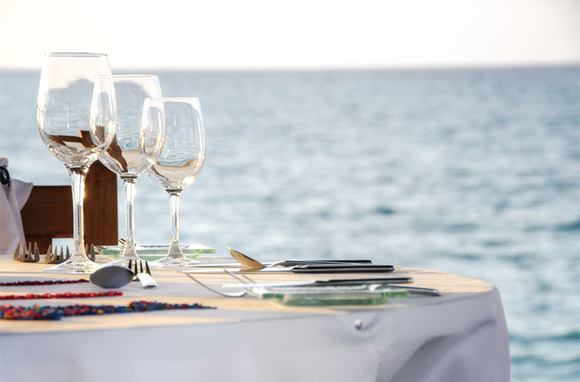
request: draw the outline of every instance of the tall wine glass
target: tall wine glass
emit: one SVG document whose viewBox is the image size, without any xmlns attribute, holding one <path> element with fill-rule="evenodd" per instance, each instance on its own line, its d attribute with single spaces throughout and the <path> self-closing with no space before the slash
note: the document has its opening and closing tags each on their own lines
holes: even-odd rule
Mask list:
<svg viewBox="0 0 580 382">
<path fill-rule="evenodd" d="M 205 159 L 205 133 L 200 104 L 198 98 L 188 97 L 175 97 L 171 98 L 163 98 L 165 113 L 165 143 L 161 155 L 148 172 L 149 177 L 156 183 L 165 189 L 170 198 L 172 229 L 170 245 L 168 254 L 163 258 L 151 263 L 154 266 L 169 267 L 181 267 L 198 261 L 186 257 L 183 253 L 179 241 L 179 207 L 180 195 L 183 189 L 194 182 L 203 167 Z"/>
<path fill-rule="evenodd" d="M 71 258 L 62 264 L 44 269 L 47 273 L 63 273 L 90 274 L 100 266 L 89 260 L 85 253 L 84 234 L 83 206 L 85 177 L 92 163 L 97 160 L 102 151 L 111 143 L 115 132 L 116 116 L 115 92 L 107 56 L 100 53 L 50 53 L 45 57 L 41 75 L 37 104 L 37 120 L 40 136 L 52 154 L 64 164 L 70 174 L 72 186 L 74 227 L 74 246 Z"/>
<path fill-rule="evenodd" d="M 126 266 L 130 260 L 138 260 L 134 237 L 134 204 L 135 184 L 139 175 L 150 167 L 160 155 L 164 139 L 164 125 L 162 96 L 159 81 L 157 75 L 113 75 L 114 84 L 116 93 L 118 122 L 115 137 L 108 149 L 104 151 L 99 160 L 109 169 L 120 176 L 124 187 L 126 234 L 122 257 L 118 263 Z M 147 117 L 143 118 L 145 112 Z"/>
</svg>

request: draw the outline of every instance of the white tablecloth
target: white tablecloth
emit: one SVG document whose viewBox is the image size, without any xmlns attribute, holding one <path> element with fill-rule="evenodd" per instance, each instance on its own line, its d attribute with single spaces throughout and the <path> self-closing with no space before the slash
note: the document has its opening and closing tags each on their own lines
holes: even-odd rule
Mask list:
<svg viewBox="0 0 580 382">
<path fill-rule="evenodd" d="M 138 299 L 187 303 L 198 302 L 218 308 L 214 310 L 187 310 L 63 318 L 60 322 L 0 321 L 0 378 L 1 382 L 22 381 L 103 381 L 107 380 L 166 381 L 336 381 L 354 382 L 375 381 L 461 381 L 478 382 L 509 381 L 508 335 L 500 295 L 493 286 L 482 281 L 443 273 L 399 267 L 392 275 L 408 275 L 415 279 L 414 285 L 439 288 L 443 295 L 439 297 L 416 296 L 390 300 L 387 304 L 364 307 L 288 307 L 250 297 L 231 299 L 219 297 L 193 283 L 183 275 L 174 272 L 154 270 L 154 275 L 160 285 L 158 289 L 144 290 L 135 282 L 123 288 L 124 297 L 65 300 L 20 300 L 11 302 L 23 305 L 40 304 L 63 305 L 75 303 L 122 304 Z M 16 263 L 9 260 L 0 260 L 0 281 L 75 278 L 79 277 L 44 274 L 39 272 L 45 265 Z M 91 284 L 70 284 L 53 286 L 1 287 L 1 294 L 102 290 Z M 218 285 L 232 281 L 225 275 L 203 276 L 205 281 Z M 285 277 L 279 274 L 257 277 L 261 282 Z M 292 279 L 305 279 L 310 276 L 294 275 Z"/>
</svg>

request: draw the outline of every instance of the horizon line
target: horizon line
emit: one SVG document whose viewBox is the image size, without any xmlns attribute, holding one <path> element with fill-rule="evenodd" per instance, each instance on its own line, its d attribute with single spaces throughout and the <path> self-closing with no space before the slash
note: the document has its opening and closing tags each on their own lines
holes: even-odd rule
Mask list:
<svg viewBox="0 0 580 382">
<path fill-rule="evenodd" d="M 159 65 L 120 65 L 112 66 L 112 69 L 122 72 L 129 70 L 152 70 L 166 72 L 245 72 L 285 72 L 350 71 L 404 71 L 451 70 L 484 69 L 510 69 L 543 68 L 574 67 L 580 67 L 580 60 L 565 60 L 561 61 L 514 62 L 496 63 L 468 63 L 446 64 L 412 64 L 390 65 L 346 65 L 342 66 L 338 65 L 334 66 L 317 65 L 309 66 L 230 66 L 217 66 L 173 65 L 169 66 Z M 36 67 L 20 66 L 0 66 L 0 71 L 13 72 L 17 71 L 26 72 L 41 72 L 41 66 Z"/>
</svg>

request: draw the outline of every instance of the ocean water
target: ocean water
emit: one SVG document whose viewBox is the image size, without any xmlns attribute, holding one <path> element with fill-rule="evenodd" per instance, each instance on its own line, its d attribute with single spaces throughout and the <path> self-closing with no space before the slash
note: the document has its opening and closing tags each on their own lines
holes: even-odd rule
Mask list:
<svg viewBox="0 0 580 382">
<path fill-rule="evenodd" d="M 514 68 L 440 70 L 273 72 L 157 72 L 165 96 L 198 96 L 201 100 L 207 132 L 207 161 L 197 181 L 183 192 L 181 206 L 181 242 L 200 243 L 216 248 L 223 255 L 227 245 L 259 258 L 325 258 L 370 257 L 377 262 L 439 270 L 487 280 L 497 286 L 501 294 L 510 333 L 512 381 L 580 381 L 580 67 Z M 39 184 L 68 184 L 65 168 L 43 147 L 36 128 L 35 103 L 39 72 L 0 72 L 0 155 L 9 157 L 12 176 Z M 137 183 L 136 237 L 139 244 L 162 244 L 168 241 L 170 229 L 169 204 L 165 192 L 143 175 Z M 119 226 L 123 236 L 123 214 Z"/>
</svg>

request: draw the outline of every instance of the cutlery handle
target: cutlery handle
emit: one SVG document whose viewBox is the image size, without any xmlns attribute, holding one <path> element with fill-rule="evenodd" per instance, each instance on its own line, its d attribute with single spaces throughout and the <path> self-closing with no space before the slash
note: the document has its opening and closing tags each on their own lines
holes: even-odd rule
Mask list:
<svg viewBox="0 0 580 382">
<path fill-rule="evenodd" d="M 348 260 L 334 260 L 330 259 L 326 260 L 320 259 L 316 259 L 314 260 L 286 260 L 274 263 L 277 266 L 288 266 L 307 265 L 314 264 L 312 265 L 323 264 L 372 264 L 372 260 L 365 259 L 355 260 L 356 259 Z"/>
<path fill-rule="evenodd" d="M 390 272 L 394 271 L 394 267 L 391 265 L 368 265 L 338 264 L 318 264 L 314 265 L 300 265 L 290 269 L 294 273 L 354 273 L 365 272 L 363 273 L 372 272 Z"/>
<path fill-rule="evenodd" d="M 158 283 L 154 280 L 152 276 L 147 273 L 138 273 L 137 276 L 143 288 L 153 288 L 158 287 Z"/>
<path fill-rule="evenodd" d="M 409 277 L 391 277 L 389 278 L 363 278 L 341 279 L 317 280 L 313 285 L 349 285 L 372 284 L 380 284 L 403 283 L 413 283 L 413 278 Z"/>
</svg>

